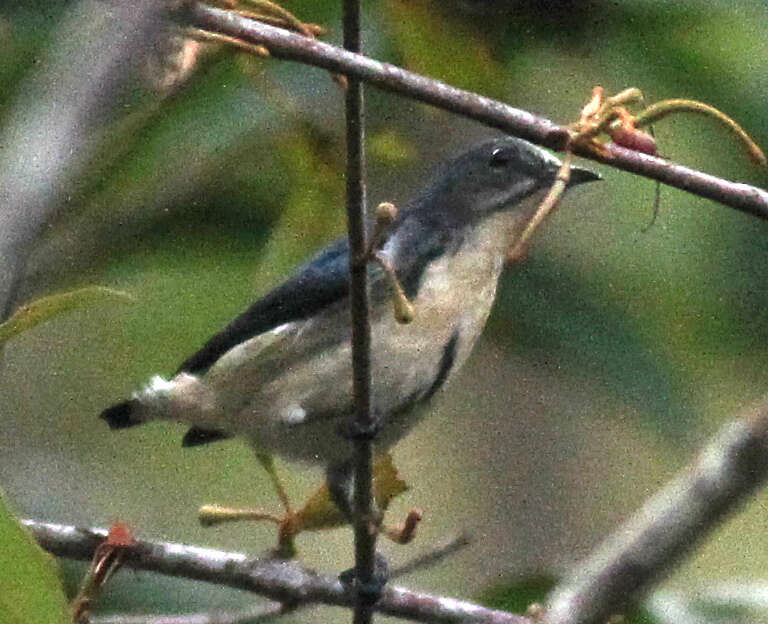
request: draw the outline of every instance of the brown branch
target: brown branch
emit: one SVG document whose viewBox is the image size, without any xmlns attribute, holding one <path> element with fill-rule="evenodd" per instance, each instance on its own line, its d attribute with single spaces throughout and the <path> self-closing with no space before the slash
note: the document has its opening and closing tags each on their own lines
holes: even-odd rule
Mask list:
<svg viewBox="0 0 768 624">
<path fill-rule="evenodd" d="M 388 64 L 309 38 L 250 20 L 231 12 L 210 7 L 193 1 L 179 18 L 196 27 L 266 46 L 273 56 L 316 66 L 337 73 L 357 78 L 380 89 L 402 95 L 472 119 L 554 150 L 562 151 L 568 139 L 567 129 L 550 121 L 506 104 Z M 647 177 L 761 218 L 768 218 L 768 192 L 759 188 L 722 179 L 655 157 L 609 144 L 601 155 L 584 147 L 573 149 L 577 155 L 610 165 L 622 170 Z"/>
<path fill-rule="evenodd" d="M 491 99 L 453 87 L 447 84 L 359 54 L 349 52 L 341 48 L 247 19 L 232 12 L 215 8 L 193 1 L 179 18 L 195 27 L 239 38 L 249 42 L 266 45 L 274 57 L 311 65 L 356 78 L 381 89 L 403 95 L 473 119 L 554 149 L 562 149 L 568 137 L 567 130 L 550 121 Z"/>
<path fill-rule="evenodd" d="M 365 127 L 363 84 L 358 78 L 350 78 L 346 87 L 345 107 L 347 160 L 346 167 L 346 205 L 349 245 L 350 300 L 352 335 L 352 363 L 354 410 L 350 430 L 371 431 L 374 425 L 371 376 L 371 330 L 369 318 L 369 290 L 366 253 L 367 245 L 365 226 L 367 218 L 364 139 Z M 362 589 L 374 580 L 375 550 L 377 532 L 372 525 L 372 501 L 373 461 L 372 440 L 370 436 L 360 435 L 353 438 L 354 454 L 354 473 L 353 512 L 356 595 L 353 622 L 357 624 L 371 624 L 373 617 L 373 602 Z M 351 53 L 359 53 L 361 49 L 360 0 L 343 0 L 343 17 L 344 47 Z"/>
<path fill-rule="evenodd" d="M 389 578 L 397 578 L 413 572 L 419 570 L 427 569 L 436 565 L 470 545 L 472 541 L 471 535 L 465 531 L 456 535 L 445 542 L 421 554 L 392 570 Z"/>
<path fill-rule="evenodd" d="M 736 510 L 768 477 L 768 398 L 725 426 L 688 468 L 652 498 L 589 557 L 574 567 L 574 572 L 554 591 L 545 614 L 546 624 L 601 623 L 613 614 L 622 612 L 639 599 L 730 513 Z M 317 602 L 331 605 L 352 606 L 355 594 L 337 581 L 301 567 L 298 563 L 276 560 L 249 559 L 244 555 L 175 544 L 139 540 L 137 548 L 126 559 L 127 566 L 249 590 L 289 605 Z M 405 589 L 387 586 L 375 610 L 388 615 L 429 622 L 513 622 L 517 624 L 532 624 L 529 619 L 456 600 L 413 593 Z M 104 530 L 82 529 L 27 520 L 25 524 L 45 549 L 59 556 L 89 560 L 106 534 Z"/>
<path fill-rule="evenodd" d="M 135 615 L 118 615 L 95 617 L 90 617 L 89 624 L 253 624 L 260 621 L 273 619 L 278 615 L 295 612 L 302 607 L 312 607 L 311 603 L 284 605 L 276 601 L 237 611 L 220 611 L 205 613 L 162 615 L 155 614 Z M 437 545 L 391 571 L 390 580 L 418 570 L 422 570 L 438 564 L 470 544 L 472 538 L 466 533 L 460 533 L 441 544 Z"/>
<path fill-rule="evenodd" d="M 574 567 L 574 572 L 553 593 L 546 615 L 546 624 L 604 623 L 611 615 L 625 611 L 628 606 L 639 599 L 675 565 L 695 548 L 727 515 L 737 509 L 768 477 L 768 398 L 723 427 L 717 436 L 703 449 L 694 463 L 652 498 L 584 561 Z"/>
<path fill-rule="evenodd" d="M 355 594 L 337 579 L 314 572 L 294 561 L 254 558 L 241 554 L 176 543 L 137 539 L 137 546 L 127 555 L 123 566 L 167 575 L 202 581 L 252 592 L 292 607 L 310 603 L 318 603 L 335 606 L 353 607 Z M 383 614 L 421 622 L 440 623 L 464 622 L 468 624 L 533 624 L 530 620 L 521 616 L 491 609 L 465 601 L 413 592 L 396 586 L 387 586 L 375 607 L 376 611 Z M 27 520 L 22 521 L 44 549 L 59 557 L 90 561 L 96 548 L 106 538 L 107 530 L 98 528 L 85 528 Z"/>
</svg>

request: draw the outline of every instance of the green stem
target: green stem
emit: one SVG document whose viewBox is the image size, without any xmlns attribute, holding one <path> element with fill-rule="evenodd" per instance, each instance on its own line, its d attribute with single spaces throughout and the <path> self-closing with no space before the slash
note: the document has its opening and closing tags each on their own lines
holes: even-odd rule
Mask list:
<svg viewBox="0 0 768 624">
<path fill-rule="evenodd" d="M 635 124 L 638 128 L 662 119 L 670 114 L 678 112 L 687 112 L 701 114 L 715 119 L 723 124 L 728 128 L 739 138 L 746 148 L 749 156 L 756 164 L 764 166 L 768 163 L 763 152 L 759 147 L 739 124 L 718 109 L 704 103 L 692 100 L 680 99 L 669 99 L 654 104 L 648 107 L 635 118 Z"/>
</svg>

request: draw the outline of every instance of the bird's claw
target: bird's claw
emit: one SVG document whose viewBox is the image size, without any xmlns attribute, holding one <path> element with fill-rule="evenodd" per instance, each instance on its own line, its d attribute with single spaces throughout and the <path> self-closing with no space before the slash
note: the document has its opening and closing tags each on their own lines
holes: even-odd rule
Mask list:
<svg viewBox="0 0 768 624">
<path fill-rule="evenodd" d="M 348 419 L 339 425 L 338 431 L 341 436 L 350 440 L 357 441 L 363 440 L 366 441 L 373 441 L 377 436 L 381 428 L 381 420 L 377 417 L 373 417 L 369 422 L 364 424 L 359 422 L 355 419 L 350 420 Z"/>
<path fill-rule="evenodd" d="M 379 600 L 388 581 L 389 577 L 389 567 L 386 558 L 378 552 L 375 553 L 373 574 L 367 582 L 360 583 L 357 577 L 356 568 L 352 568 L 342 572 L 339 576 L 340 582 L 347 587 L 355 591 L 357 595 L 368 605 L 374 604 Z"/>
</svg>

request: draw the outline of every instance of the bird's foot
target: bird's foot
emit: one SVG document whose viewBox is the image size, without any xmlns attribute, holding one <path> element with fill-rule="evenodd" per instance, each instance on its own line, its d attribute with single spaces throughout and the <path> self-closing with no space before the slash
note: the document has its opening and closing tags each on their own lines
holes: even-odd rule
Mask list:
<svg viewBox="0 0 768 624">
<path fill-rule="evenodd" d="M 271 522 L 278 526 L 278 541 L 277 546 L 273 553 L 275 557 L 283 559 L 293 558 L 296 554 L 295 537 L 302 529 L 298 514 L 292 511 L 288 511 L 282 516 L 256 509 L 242 508 L 233 508 L 216 505 L 203 505 L 198 512 L 198 519 L 201 525 L 209 527 L 228 522 L 244 521 Z"/>
<path fill-rule="evenodd" d="M 423 516 L 423 512 L 418 509 L 413 509 L 407 515 L 403 523 L 396 525 L 388 525 L 381 523 L 378 529 L 380 534 L 386 537 L 397 544 L 404 545 L 410 543 L 415 537 L 417 528 Z"/>
<path fill-rule="evenodd" d="M 377 416 L 365 424 L 360 423 L 355 419 L 351 420 L 347 419 L 338 427 L 338 433 L 343 437 L 350 440 L 356 441 L 360 440 L 371 441 L 375 440 L 381 428 L 381 421 Z"/>
<path fill-rule="evenodd" d="M 373 572 L 370 578 L 364 582 L 359 581 L 356 568 L 349 569 L 343 572 L 338 576 L 342 584 L 355 591 L 358 596 L 366 603 L 370 605 L 375 604 L 381 596 L 389 578 L 389 567 L 386 558 L 376 551 L 374 562 Z"/>
</svg>

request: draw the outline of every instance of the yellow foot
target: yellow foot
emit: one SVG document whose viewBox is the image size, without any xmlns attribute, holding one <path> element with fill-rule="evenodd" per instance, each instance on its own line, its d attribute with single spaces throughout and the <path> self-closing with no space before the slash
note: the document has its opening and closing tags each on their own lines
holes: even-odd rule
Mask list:
<svg viewBox="0 0 768 624">
<path fill-rule="evenodd" d="M 293 558 L 296 554 L 295 537 L 302 529 L 298 515 L 292 511 L 281 516 L 255 509 L 225 507 L 218 505 L 203 505 L 198 512 L 198 519 L 202 526 L 209 527 L 224 523 L 241 521 L 272 522 L 278 527 L 278 543 L 275 552 L 275 556 L 286 559 Z"/>
<path fill-rule="evenodd" d="M 417 528 L 423 516 L 422 510 L 414 509 L 409 512 L 404 522 L 398 525 L 381 525 L 380 529 L 380 533 L 388 538 L 395 543 L 403 545 L 410 543 L 415 537 Z"/>
</svg>

